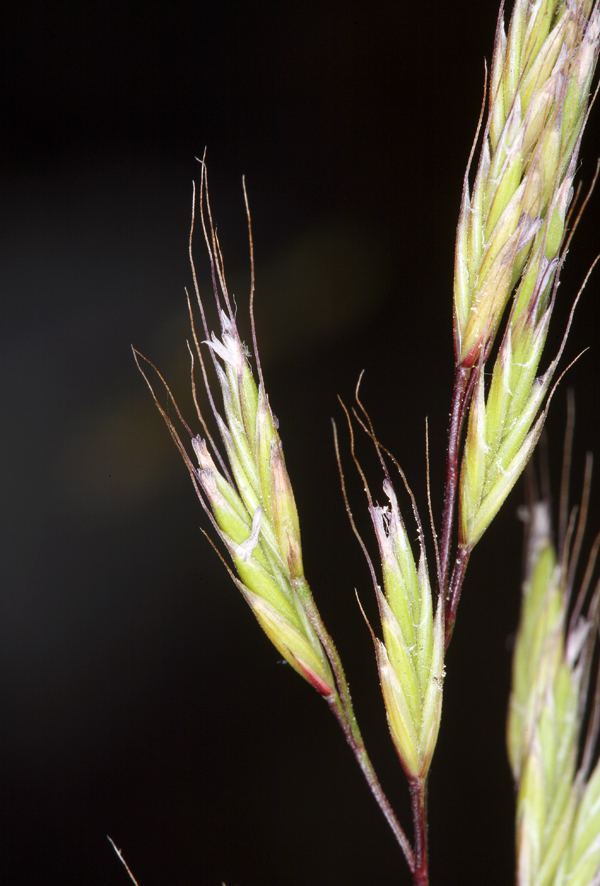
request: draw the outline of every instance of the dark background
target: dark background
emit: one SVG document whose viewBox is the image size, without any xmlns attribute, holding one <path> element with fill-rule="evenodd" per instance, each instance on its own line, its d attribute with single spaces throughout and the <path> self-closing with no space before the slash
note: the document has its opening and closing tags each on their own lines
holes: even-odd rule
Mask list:
<svg viewBox="0 0 600 886">
<path fill-rule="evenodd" d="M 368 747 L 404 823 L 410 828 L 406 786 L 387 734 L 370 639 L 354 597 L 356 587 L 371 618 L 376 619 L 368 572 L 346 520 L 334 460 L 330 416 L 344 425 L 336 394 L 350 402 L 359 372 L 366 369 L 362 392 L 382 440 L 400 459 L 425 514 L 424 420 L 429 416 L 434 511 L 439 516 L 452 370 L 451 303 L 454 236 L 462 178 L 481 102 L 484 57 L 491 57 L 495 3 L 291 2 L 57 3 L 5 4 L 2 16 L 2 233 L 1 244 L 2 486 L 0 650 L 0 883 L 93 886 L 129 882 L 105 835 L 122 848 L 140 886 L 300 886 L 409 883 L 407 869 L 333 719 L 319 697 L 278 659 L 199 530 L 207 525 L 184 469 L 132 360 L 131 342 L 162 367 L 190 417 L 185 286 L 191 283 L 186 251 L 195 160 L 207 147 L 213 209 L 242 326 L 247 331 L 248 254 L 241 177 L 245 174 L 254 218 L 258 333 L 267 385 L 280 428 L 301 517 L 306 571 L 322 613 L 342 651 Z M 522 530 L 515 514 L 524 492 L 520 483 L 474 555 L 448 660 L 442 726 L 430 786 L 432 883 L 510 883 L 513 878 L 513 799 L 503 734 L 509 682 L 510 640 L 518 614 Z M 598 441 L 597 273 L 579 307 L 563 364 L 590 345 L 555 397 L 549 424 L 551 456 L 556 467 L 562 443 L 567 383 L 578 391 L 577 464 Z M 598 245 L 598 196 L 594 198 L 570 254 L 547 351 L 557 349 L 569 307 Z M 344 434 L 343 449 L 354 511 L 373 551 L 360 485 L 354 477 Z M 596 111 L 583 148 L 582 179 L 589 183 L 599 147 Z M 196 248 L 202 291 L 210 298 L 207 263 L 200 240 Z M 361 451 L 375 491 L 381 478 L 366 444 Z M 598 496 L 592 501 L 592 528 L 600 525 Z"/>
</svg>

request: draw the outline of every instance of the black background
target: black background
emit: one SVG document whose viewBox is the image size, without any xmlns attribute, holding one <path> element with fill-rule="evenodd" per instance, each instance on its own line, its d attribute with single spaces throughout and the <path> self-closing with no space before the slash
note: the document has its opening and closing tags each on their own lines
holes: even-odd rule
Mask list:
<svg viewBox="0 0 600 886">
<path fill-rule="evenodd" d="M 306 570 L 319 606 L 347 665 L 359 718 L 382 780 L 408 828 L 407 788 L 387 734 L 370 639 L 354 598 L 355 587 L 370 617 L 377 619 L 368 573 L 345 517 L 334 460 L 330 416 L 343 425 L 337 394 L 350 402 L 359 372 L 365 369 L 362 393 L 382 440 L 398 455 L 426 516 L 424 422 L 429 416 L 433 506 L 440 515 L 446 428 L 452 377 L 451 304 L 454 236 L 462 178 L 481 102 L 484 56 L 490 59 L 496 15 L 495 3 L 289 2 L 59 3 L 5 4 L 2 15 L 2 256 L 1 264 L 2 494 L 0 632 L 0 883 L 4 884 L 127 884 L 127 876 L 106 839 L 108 833 L 122 849 L 141 886 L 278 886 L 409 883 L 407 868 L 325 704 L 288 667 L 281 664 L 199 530 L 208 528 L 185 471 L 131 358 L 132 342 L 163 369 L 190 417 L 185 286 L 191 284 L 186 252 L 193 180 L 200 172 L 194 157 L 207 149 L 212 200 L 229 278 L 247 338 L 248 255 L 241 178 L 245 174 L 252 209 L 256 256 L 258 333 L 267 385 L 280 428 L 300 511 Z M 524 492 L 520 483 L 474 555 L 448 660 L 442 727 L 429 787 L 432 883 L 510 883 L 513 878 L 513 799 L 503 735 L 509 681 L 510 643 L 518 612 L 522 530 L 515 514 Z M 590 345 L 554 398 L 549 426 L 551 456 L 556 467 L 562 442 L 567 383 L 578 391 L 577 464 L 598 439 L 597 273 L 579 306 L 563 364 Z M 571 251 L 548 341 L 549 355 L 558 348 L 569 307 L 598 245 L 598 196 L 594 197 Z M 345 433 L 342 445 L 354 511 L 373 551 L 361 487 L 352 473 Z M 597 109 L 583 146 L 582 180 L 589 183 L 598 151 Z M 381 477 L 365 443 L 361 450 L 376 496 Z M 210 298 L 207 266 L 200 241 L 196 249 L 203 293 Z M 592 504 L 592 526 L 600 525 L 597 497 Z"/>
</svg>

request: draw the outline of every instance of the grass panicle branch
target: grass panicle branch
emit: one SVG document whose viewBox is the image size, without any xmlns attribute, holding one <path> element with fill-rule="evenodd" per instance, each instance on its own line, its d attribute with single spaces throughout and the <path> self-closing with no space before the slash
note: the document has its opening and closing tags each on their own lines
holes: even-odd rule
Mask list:
<svg viewBox="0 0 600 886">
<path fill-rule="evenodd" d="M 399 464 L 377 438 L 370 418 L 359 398 L 360 379 L 356 389 L 356 399 L 360 414 L 354 408 L 351 414 L 342 402 L 350 434 L 350 452 L 363 484 L 379 550 L 383 588 L 382 592 L 372 560 L 352 518 L 342 471 L 336 434 L 336 447 L 344 497 L 353 529 L 365 554 L 372 578 L 383 632 L 383 640 L 378 639 L 365 616 L 373 641 L 381 688 L 391 737 L 409 783 L 415 839 L 414 884 L 429 883 L 426 810 L 427 778 L 440 727 L 444 671 L 444 598 L 440 596 L 434 611 L 422 525 L 414 496 Z M 352 417 L 358 422 L 374 444 L 384 474 L 383 493 L 390 504 L 383 506 L 375 504 L 366 476 L 356 455 Z M 394 462 L 410 497 L 419 539 L 419 560 L 415 560 L 386 461 L 386 455 Z"/>
<path fill-rule="evenodd" d="M 590 94 L 600 43 L 600 10 L 597 0 L 516 0 L 507 30 L 500 10 L 489 86 L 488 115 L 473 191 L 465 175 L 455 250 L 454 306 L 455 388 L 449 442 L 442 543 L 441 591 L 449 595 L 446 616 L 446 643 L 452 635 L 457 605 L 469 555 L 494 518 L 528 462 L 545 422 L 544 402 L 561 353 L 538 375 L 558 286 L 559 273 L 566 253 L 565 241 L 582 134 L 589 114 Z M 458 487 L 458 547 L 453 578 L 448 589 L 449 565 L 456 483 Z M 512 305 L 487 385 L 487 365 L 511 295 Z M 462 424 L 468 407 L 469 411 L 458 480 L 457 465 Z"/>
</svg>

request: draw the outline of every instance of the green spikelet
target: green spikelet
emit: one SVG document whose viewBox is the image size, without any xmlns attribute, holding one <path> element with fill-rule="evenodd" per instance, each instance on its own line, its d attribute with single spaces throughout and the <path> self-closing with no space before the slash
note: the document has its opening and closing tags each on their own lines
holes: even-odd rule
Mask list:
<svg viewBox="0 0 600 886">
<path fill-rule="evenodd" d="M 266 395 L 255 383 L 234 320 L 221 311 L 221 339 L 213 333 L 208 344 L 218 360 L 216 366 L 223 399 L 225 419 L 217 418 L 235 484 L 230 483 L 217 467 L 205 440 L 198 436 L 191 441 L 198 463 L 196 480 L 213 514 L 222 540 L 229 551 L 239 578 L 236 582 L 268 637 L 290 664 L 325 696 L 334 695 L 335 686 L 326 654 L 315 632 L 299 592 L 310 593 L 303 577 L 299 522 L 293 493 L 284 460 L 281 443 Z"/>
<path fill-rule="evenodd" d="M 418 567 L 415 562 L 392 485 L 387 479 L 383 488 L 390 502 L 390 508 L 371 506 L 370 511 L 377 537 L 382 565 L 385 595 L 378 589 L 377 596 L 384 637 L 384 641 L 375 641 L 380 680 L 391 734 L 399 756 L 409 779 L 424 779 L 427 775 L 437 740 L 441 713 L 444 666 L 444 635 L 442 607 L 438 604 L 433 615 L 432 598 L 423 542 Z"/>
<path fill-rule="evenodd" d="M 569 205 L 582 128 L 585 124 L 591 83 L 598 55 L 599 17 L 598 6 L 586 0 L 516 0 L 507 33 L 502 20 L 498 26 L 489 89 L 489 116 L 472 196 L 466 178 L 456 241 L 454 304 L 455 353 L 458 365 L 471 366 L 488 354 L 512 290 L 519 283 L 514 318 L 530 313 L 533 300 L 537 318 L 543 316 L 548 299 Z"/>
<path fill-rule="evenodd" d="M 586 672 L 585 663 L 594 640 L 594 627 L 589 617 L 581 616 L 575 625 L 567 626 L 568 594 L 566 590 L 567 558 L 557 559 L 551 536 L 549 505 L 538 501 L 530 510 L 526 576 L 523 586 L 522 610 L 513 657 L 513 672 L 507 731 L 508 756 L 517 788 L 516 840 L 518 886 L 592 886 L 600 869 L 600 777 L 597 770 L 588 781 L 585 770 L 577 768 L 586 702 L 582 690 Z"/>
</svg>

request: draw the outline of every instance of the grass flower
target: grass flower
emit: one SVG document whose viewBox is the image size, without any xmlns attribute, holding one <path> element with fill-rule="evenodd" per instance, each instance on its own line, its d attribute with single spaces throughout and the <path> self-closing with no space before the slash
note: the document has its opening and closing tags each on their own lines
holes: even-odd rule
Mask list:
<svg viewBox="0 0 600 886">
<path fill-rule="evenodd" d="M 597 61 L 600 32 L 599 5 L 588 0 L 516 0 L 507 33 L 501 16 L 497 29 L 489 90 L 489 115 L 472 196 L 465 178 L 456 245 L 454 308 L 455 355 L 458 365 L 471 367 L 488 356 L 509 297 L 518 283 L 511 323 L 520 336 L 522 327 L 541 322 L 549 303 L 562 244 L 583 127 L 587 117 L 591 82 Z"/>
<path fill-rule="evenodd" d="M 219 534 L 232 559 L 239 578 L 235 580 L 266 634 L 287 661 L 325 697 L 335 694 L 335 685 L 326 654 L 315 632 L 300 595 L 307 588 L 298 586 L 303 577 L 299 522 L 293 493 L 285 465 L 281 442 L 263 385 L 256 386 L 233 316 L 221 310 L 221 339 L 213 333 L 207 344 L 213 353 L 223 400 L 225 419 L 217 414 L 217 421 L 234 482 L 230 482 L 220 470 L 211 456 L 206 440 L 197 435 L 191 442 L 198 462 L 195 477 L 217 523 Z"/>
<path fill-rule="evenodd" d="M 383 491 L 390 505 L 375 505 L 366 476 L 356 456 L 352 416 L 342 402 L 349 429 L 351 455 L 362 480 L 378 545 L 383 583 L 382 592 L 372 560 L 352 517 L 341 463 L 337 435 L 335 431 L 336 452 L 344 497 L 352 528 L 365 555 L 374 586 L 383 633 L 383 641 L 376 636 L 365 616 L 373 641 L 383 699 L 391 737 L 409 783 L 415 836 L 413 878 L 415 886 L 424 886 L 429 882 L 427 835 L 427 779 L 439 732 L 443 693 L 445 641 L 443 596 L 439 595 L 434 609 L 422 526 L 415 498 L 397 461 L 376 437 L 371 420 L 359 398 L 357 385 L 356 402 L 362 415 L 353 408 L 352 415 L 373 442 L 384 474 Z M 384 455 L 392 460 L 399 472 L 411 501 L 419 539 L 419 561 L 415 560 Z"/>
<path fill-rule="evenodd" d="M 197 493 L 233 563 L 232 577 L 268 637 L 288 663 L 327 699 L 337 698 L 336 686 L 327 655 L 313 624 L 308 609 L 313 603 L 303 574 L 299 522 L 293 493 L 285 465 L 281 443 L 259 370 L 259 384 L 255 381 L 244 346 L 240 338 L 226 285 L 216 236 L 211 228 L 212 242 L 207 239 L 214 279 L 219 281 L 221 292 L 214 288 L 219 311 L 220 336 L 207 329 L 203 304 L 197 294 L 207 340 L 203 343 L 210 353 L 222 396 L 223 416 L 217 410 L 207 381 L 207 388 L 227 460 L 223 458 L 206 429 L 206 437 L 189 433 L 196 464 L 191 458 L 168 415 L 159 407 L 173 437 L 185 460 Z M 196 333 L 190 308 L 194 341 L 204 378 L 208 378 L 204 359 Z M 201 425 L 207 427 L 198 405 L 194 386 L 194 397 Z"/>
<path fill-rule="evenodd" d="M 389 507 L 370 505 L 369 509 L 377 538 L 382 566 L 385 594 L 377 587 L 376 591 L 384 638 L 384 643 L 376 638 L 375 645 L 380 679 L 391 735 L 409 780 L 424 779 L 427 775 L 437 739 L 441 713 L 444 649 L 442 606 L 438 603 L 434 618 L 431 589 L 423 540 L 420 531 L 421 547 L 418 568 L 415 562 L 391 482 L 386 478 L 383 489 L 390 502 Z"/>
</svg>

